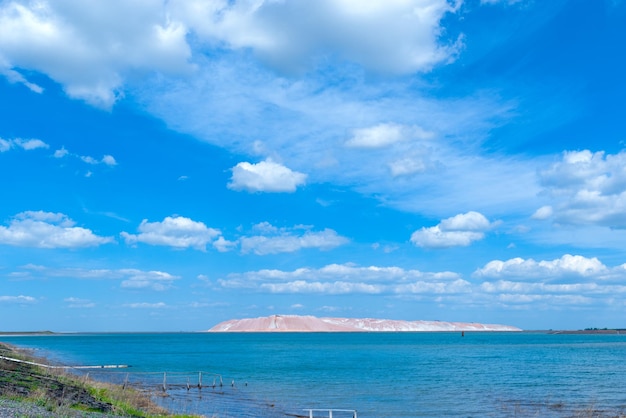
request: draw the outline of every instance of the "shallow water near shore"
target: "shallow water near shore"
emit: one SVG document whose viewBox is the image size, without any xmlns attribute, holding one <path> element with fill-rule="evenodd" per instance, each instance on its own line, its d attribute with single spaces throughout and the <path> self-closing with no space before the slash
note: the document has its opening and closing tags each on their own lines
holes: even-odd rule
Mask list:
<svg viewBox="0 0 626 418">
<path fill-rule="evenodd" d="M 223 417 L 277 417 L 289 414 L 304 414 L 303 408 L 357 409 L 359 417 L 430 417 L 453 416 L 476 417 L 540 416 L 549 417 L 585 416 L 613 416 L 626 411 L 626 335 L 571 335 L 539 333 L 467 333 L 463 336 L 459 333 L 360 333 L 244 334 L 178 333 L 148 334 L 81 334 L 42 336 L 1 336 L 0 340 L 19 346 L 35 349 L 35 353 L 61 363 L 75 365 L 128 364 L 130 368 L 111 372 L 108 376 L 123 381 L 125 373 L 150 381 L 156 389 L 163 381 L 163 372 L 169 372 L 167 397 L 160 397 L 163 404 L 181 412 Z M 203 371 L 203 390 L 194 388 L 199 371 Z M 210 373 L 221 374 L 223 386 L 219 387 L 219 378 Z M 190 390 L 182 387 L 190 381 Z"/>
</svg>

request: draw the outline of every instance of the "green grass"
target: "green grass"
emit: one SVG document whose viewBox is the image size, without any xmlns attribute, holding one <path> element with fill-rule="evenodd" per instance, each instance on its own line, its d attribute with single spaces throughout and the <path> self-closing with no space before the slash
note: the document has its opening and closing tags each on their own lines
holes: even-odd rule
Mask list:
<svg viewBox="0 0 626 418">
<path fill-rule="evenodd" d="M 57 369 L 48 369 L 28 364 L 0 360 L 0 397 L 22 402 L 31 402 L 61 416 L 67 415 L 62 412 L 68 409 L 86 412 L 101 412 L 115 415 L 140 418 L 163 417 L 190 418 L 194 415 L 175 415 L 153 403 L 147 394 L 134 389 L 78 377 Z M 33 359 L 0 343 L 0 355 L 23 360 L 33 361 Z"/>
</svg>

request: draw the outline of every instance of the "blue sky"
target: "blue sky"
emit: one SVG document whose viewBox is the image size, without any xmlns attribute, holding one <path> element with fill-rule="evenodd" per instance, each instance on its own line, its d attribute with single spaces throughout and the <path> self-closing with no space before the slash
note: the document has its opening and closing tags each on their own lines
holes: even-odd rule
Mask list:
<svg viewBox="0 0 626 418">
<path fill-rule="evenodd" d="M 0 174 L 3 178 L 0 204 L 0 330 L 107 331 L 157 331 L 204 330 L 225 319 L 281 314 L 502 323 L 527 329 L 623 327 L 626 310 L 626 164 L 624 114 L 626 59 L 626 3 L 616 0 L 387 0 L 363 2 L 354 0 L 232 0 L 54 1 L 0 0 Z"/>
</svg>

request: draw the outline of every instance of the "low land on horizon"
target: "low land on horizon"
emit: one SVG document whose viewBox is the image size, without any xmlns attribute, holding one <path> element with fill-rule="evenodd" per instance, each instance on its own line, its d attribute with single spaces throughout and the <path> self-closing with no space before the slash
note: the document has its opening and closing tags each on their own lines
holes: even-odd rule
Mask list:
<svg viewBox="0 0 626 418">
<path fill-rule="evenodd" d="M 518 332 L 523 330 L 517 327 L 506 325 L 459 322 L 433 321 L 410 321 L 366 318 L 319 318 L 312 316 L 280 315 L 273 315 L 268 317 L 237 319 L 225 321 L 211 328 L 208 332 L 436 332 L 459 331 L 509 331 Z"/>
</svg>

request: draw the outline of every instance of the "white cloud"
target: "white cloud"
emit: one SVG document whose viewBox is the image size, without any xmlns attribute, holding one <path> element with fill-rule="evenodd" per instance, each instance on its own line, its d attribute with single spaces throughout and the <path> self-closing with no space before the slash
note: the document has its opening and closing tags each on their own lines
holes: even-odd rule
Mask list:
<svg viewBox="0 0 626 418">
<path fill-rule="evenodd" d="M 172 287 L 173 281 L 177 280 L 181 277 L 171 275 L 169 273 L 158 271 L 143 271 L 132 269 L 123 269 L 118 272 L 128 277 L 121 282 L 121 287 L 127 289 L 148 289 L 158 291 L 163 291 Z"/>
<path fill-rule="evenodd" d="M 405 176 L 425 172 L 428 168 L 427 163 L 420 158 L 401 158 L 403 159 L 396 160 L 389 163 L 389 168 L 393 177 Z"/>
<path fill-rule="evenodd" d="M 76 2 L 68 0 L 40 1 L 15 0 L 3 2 L 0 6 L 0 61 L 4 62 L 5 72 L 9 71 L 13 79 L 30 86 L 23 76 L 17 72 L 23 70 L 34 70 L 45 74 L 62 85 L 69 96 L 81 99 L 98 106 L 110 107 L 122 93 L 124 78 L 148 72 L 180 73 L 189 70 L 188 60 L 191 54 L 186 38 L 186 30 L 182 23 L 171 20 L 161 1 L 126 2 L 122 0 L 87 2 Z"/>
<path fill-rule="evenodd" d="M 95 303 L 89 300 L 71 297 L 67 298 L 63 300 L 68 304 L 68 308 L 93 308 L 97 305 Z"/>
<path fill-rule="evenodd" d="M 18 83 L 23 85 L 33 92 L 40 94 L 45 90 L 42 87 L 34 83 L 29 82 L 24 76 L 18 72 L 14 70 L 10 69 L 8 64 L 2 60 L 2 58 L 0 55 L 0 75 L 2 75 L 11 83 Z"/>
<path fill-rule="evenodd" d="M 346 142 L 345 146 L 356 148 L 371 148 L 371 149 L 387 147 L 399 142 L 415 139 L 422 140 L 434 138 L 434 133 L 426 131 L 419 127 L 412 127 L 400 125 L 392 123 L 383 123 L 367 128 L 357 129 L 353 131 L 353 136 Z"/>
<path fill-rule="evenodd" d="M 291 271 L 271 270 L 262 270 L 238 274 L 231 274 L 225 279 L 217 280 L 221 286 L 227 288 L 246 288 L 268 293 L 300 293 L 345 294 L 355 293 L 368 294 L 388 294 L 401 295 L 405 294 L 454 293 L 463 293 L 468 291 L 470 285 L 456 274 L 451 272 L 429 273 L 416 270 L 407 270 L 397 267 L 380 267 L 376 266 L 360 267 L 349 264 L 331 264 L 319 269 L 303 268 Z"/>
<path fill-rule="evenodd" d="M 306 174 L 293 171 L 282 165 L 269 160 L 266 160 L 256 164 L 245 162 L 238 163 L 232 170 L 232 176 L 228 188 L 239 191 L 244 190 L 250 192 L 294 192 L 298 186 L 304 185 L 306 181 Z"/>
<path fill-rule="evenodd" d="M 509 5 L 511 5 L 520 2 L 524 0 L 480 0 L 480 3 L 483 4 L 492 4 L 505 3 Z"/>
<path fill-rule="evenodd" d="M 543 220 L 550 218 L 553 214 L 553 209 L 551 206 L 547 205 L 536 210 L 534 214 L 532 215 L 532 219 Z"/>
<path fill-rule="evenodd" d="M 38 139 L 20 139 L 22 138 L 8 139 L 8 140 L 0 138 L 0 152 L 4 152 L 8 151 L 13 148 L 21 148 L 27 151 L 44 148 L 43 149 L 49 148 L 49 145 L 42 141 Z"/>
<path fill-rule="evenodd" d="M 114 157 L 110 155 L 106 155 L 102 158 L 101 162 L 106 165 L 113 166 L 117 165 L 117 163 Z"/>
<path fill-rule="evenodd" d="M 122 306 L 137 309 L 159 309 L 166 308 L 167 306 L 164 302 L 150 303 L 144 302 L 140 302 L 138 303 L 133 303 L 125 304 Z"/>
<path fill-rule="evenodd" d="M 457 246 L 469 246 L 472 242 L 484 239 L 484 232 L 488 231 L 493 225 L 488 220 L 485 216 L 477 212 L 471 211 L 441 221 L 437 226 L 431 227 L 424 227 L 414 232 L 411 237 L 411 242 L 419 247 L 430 248 L 447 248 Z"/>
<path fill-rule="evenodd" d="M 63 147 L 55 151 L 53 155 L 56 158 L 60 159 L 69 156 L 76 158 L 87 164 L 91 165 L 95 165 L 102 164 L 109 166 L 116 166 L 117 162 L 113 156 L 109 155 L 105 155 L 100 159 L 95 158 L 91 156 L 84 156 L 69 152 L 68 150 Z M 90 174 L 86 177 L 88 177 L 92 174 Z"/>
<path fill-rule="evenodd" d="M 626 169 L 626 152 L 621 152 L 617 154 L 606 154 L 602 152 L 593 153 L 589 150 L 564 152 L 562 159 L 539 173 L 540 179 L 545 191 L 554 201 L 552 205 L 554 222 L 562 224 L 585 225 L 595 225 L 613 228 L 626 228 Z"/>
<path fill-rule="evenodd" d="M 205 251 L 207 245 L 221 234 L 219 230 L 207 227 L 204 223 L 194 221 L 188 218 L 180 216 L 167 217 L 161 222 L 148 222 L 145 218 L 138 227 L 139 234 L 130 234 L 122 231 L 121 235 L 130 246 L 140 242 L 152 245 L 158 245 L 169 246 L 177 248 L 194 248 L 198 250 Z"/>
<path fill-rule="evenodd" d="M 54 277 L 65 278 L 72 278 L 80 280 L 116 280 L 120 281 L 120 287 L 127 289 L 145 289 L 159 291 L 170 289 L 175 281 L 180 279 L 180 276 L 176 276 L 166 272 L 151 270 L 150 271 L 129 268 L 125 269 L 94 269 L 72 268 L 50 268 L 38 265 L 27 265 L 22 267 L 22 271 L 12 273 L 22 278 L 36 278 L 41 277 L 50 278 Z"/>
<path fill-rule="evenodd" d="M 104 164 L 109 166 L 113 166 L 117 165 L 117 163 L 113 156 L 109 155 L 105 155 L 101 160 L 96 159 L 90 156 L 76 156 L 84 162 L 91 165 Z M 55 157 L 60 158 L 64 157 L 68 152 L 63 153 L 62 151 L 55 152 Z"/>
<path fill-rule="evenodd" d="M 237 246 L 239 242 L 226 240 L 223 236 L 219 236 L 217 240 L 214 241 L 212 245 L 217 251 L 222 252 L 227 252 L 231 250 Z"/>
<path fill-rule="evenodd" d="M 49 145 L 42 141 L 38 139 L 33 139 L 25 140 L 21 139 L 17 139 L 13 141 L 15 141 L 16 145 L 24 149 L 25 150 L 32 150 L 42 148 L 46 149 L 49 148 Z"/>
<path fill-rule="evenodd" d="M 56 158 L 62 158 L 68 155 L 69 153 L 69 151 L 63 147 L 62 148 L 55 151 L 53 155 Z"/>
<path fill-rule="evenodd" d="M 244 253 L 252 252 L 258 255 L 262 255 L 292 252 L 307 248 L 315 248 L 323 250 L 328 250 L 347 243 L 348 239 L 339 235 L 333 230 L 328 228 L 318 232 L 306 230 L 301 234 L 297 235 L 298 230 L 291 230 L 283 228 L 279 230 L 267 223 L 264 223 L 265 227 L 263 232 L 276 235 L 268 235 L 246 236 L 240 238 L 241 251 Z"/>
<path fill-rule="evenodd" d="M 20 295 L 18 296 L 0 296 L 0 303 L 11 303 L 28 304 L 35 303 L 36 299 L 34 297 L 28 296 Z"/>
<path fill-rule="evenodd" d="M 447 13 L 454 13 L 459 6 L 446 0 L 381 0 L 368 2 L 367 7 L 352 0 L 322 0 L 313 2 L 273 1 L 178 0 L 166 2 L 151 0 L 136 2 L 113 0 L 77 3 L 69 0 L 11 0 L 0 4 L 0 72 L 12 82 L 18 82 L 39 93 L 42 88 L 28 81 L 22 71 L 38 71 L 61 83 L 68 95 L 101 107 L 111 107 L 123 93 L 125 82 L 147 73 L 181 74 L 192 70 L 190 39 L 208 46 L 252 51 L 265 62 L 278 69 L 289 72 L 308 68 L 330 55 L 342 61 L 354 62 L 374 71 L 397 73 L 427 71 L 437 64 L 451 61 L 461 46 L 461 40 L 442 41 L 441 21 Z"/>
<path fill-rule="evenodd" d="M 51 248 L 74 248 L 95 246 L 114 242 L 114 238 L 97 236 L 89 229 L 74 226 L 76 223 L 63 214 L 38 211 L 27 211 L 16 215 L 10 222 L 8 227 L 0 226 L 0 244 L 24 247 Z"/>
<path fill-rule="evenodd" d="M 170 3 L 172 15 L 188 24 L 200 39 L 210 43 L 225 44 L 234 49 L 251 49 L 263 60 L 276 68 L 287 71 L 297 71 L 315 64 L 315 59 L 335 54 L 340 60 L 354 62 L 374 71 L 398 73 L 408 73 L 428 70 L 437 64 L 452 59 L 461 43 L 440 44 L 439 38 L 441 34 L 440 21 L 448 13 L 454 12 L 456 6 L 445 0 L 376 0 L 365 3 L 352 0 L 319 0 L 314 2 L 280 1 L 199 1 L 177 0 Z"/>
<path fill-rule="evenodd" d="M 477 270 L 474 274 L 475 277 L 494 279 L 492 278 L 514 278 L 524 280 L 538 279 L 549 280 L 554 280 L 569 276 L 604 278 L 611 274 L 610 270 L 596 258 L 588 258 L 578 255 L 573 255 L 565 254 L 561 258 L 548 261 L 536 261 L 532 259 L 513 258 L 505 261 L 495 260 L 488 263 L 482 268 Z M 626 271 L 622 265 L 613 271 L 622 273 Z"/>
</svg>

